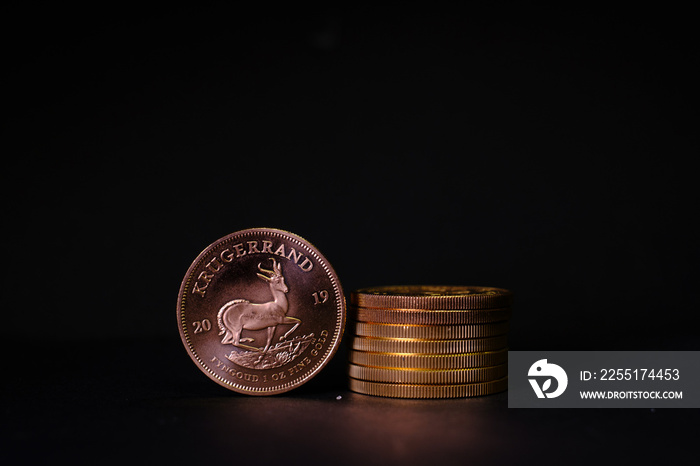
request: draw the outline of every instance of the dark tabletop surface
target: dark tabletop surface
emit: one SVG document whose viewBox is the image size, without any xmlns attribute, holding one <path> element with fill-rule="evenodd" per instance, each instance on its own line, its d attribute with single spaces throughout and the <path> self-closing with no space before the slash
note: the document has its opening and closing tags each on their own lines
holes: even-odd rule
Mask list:
<svg viewBox="0 0 700 466">
<path fill-rule="evenodd" d="M 538 459 L 545 464 L 664 462 L 688 458 L 695 450 L 697 409 L 508 409 L 506 393 L 471 399 L 433 400 L 405 400 L 366 396 L 348 391 L 344 349 L 318 376 L 300 388 L 279 396 L 257 397 L 235 394 L 213 383 L 193 365 L 179 340 L 164 339 L 156 341 L 131 340 L 64 342 L 37 352 L 23 352 L 18 344 L 11 348 L 18 366 L 3 383 L 2 434 L 2 457 L 11 460 L 9 464 L 43 464 L 47 462 L 124 464 L 157 462 L 210 464 L 222 462 L 268 464 L 353 465 L 358 464 L 526 464 Z"/>
</svg>

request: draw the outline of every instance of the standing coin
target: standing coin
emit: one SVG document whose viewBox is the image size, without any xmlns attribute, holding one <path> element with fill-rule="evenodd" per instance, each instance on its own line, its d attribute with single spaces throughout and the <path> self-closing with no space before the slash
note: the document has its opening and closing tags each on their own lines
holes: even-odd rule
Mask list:
<svg viewBox="0 0 700 466">
<path fill-rule="evenodd" d="M 178 298 L 177 315 L 180 335 L 190 357 L 205 374 L 220 385 L 237 392 L 254 395 L 270 395 L 286 392 L 301 385 L 316 375 L 330 360 L 338 348 L 344 329 L 346 312 L 344 295 L 335 271 L 317 249 L 305 240 L 289 232 L 274 229 L 258 228 L 239 231 L 220 239 L 208 247 L 194 260 L 182 282 Z"/>
</svg>

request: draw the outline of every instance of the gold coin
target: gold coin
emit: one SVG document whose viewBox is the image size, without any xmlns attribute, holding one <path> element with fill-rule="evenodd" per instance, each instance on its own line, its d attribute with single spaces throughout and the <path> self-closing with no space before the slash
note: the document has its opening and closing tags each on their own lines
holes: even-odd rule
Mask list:
<svg viewBox="0 0 700 466">
<path fill-rule="evenodd" d="M 507 346 L 507 335 L 486 338 L 449 340 L 392 339 L 368 337 L 354 337 L 352 341 L 352 348 L 361 351 L 391 353 L 447 354 L 473 353 L 501 349 Z"/>
<path fill-rule="evenodd" d="M 286 392 L 304 384 L 324 368 L 339 347 L 346 320 L 345 298 L 337 276 L 329 263 L 313 245 L 289 232 L 267 228 L 253 228 L 232 233 L 211 244 L 193 261 L 182 282 L 177 304 L 177 318 L 181 339 L 190 358 L 207 377 L 227 389 L 250 395 L 272 395 Z"/>
<path fill-rule="evenodd" d="M 489 381 L 499 379 L 507 376 L 507 364 L 489 367 L 442 370 L 396 369 L 362 366 L 349 364 L 349 377 L 356 379 L 374 382 L 414 384 L 431 384 L 436 385 L 472 383 Z"/>
<path fill-rule="evenodd" d="M 349 351 L 349 361 L 357 365 L 387 368 L 422 369 L 453 369 L 472 368 L 494 366 L 506 363 L 508 358 L 508 349 L 504 348 L 496 351 L 439 355 L 368 352 L 353 350 Z"/>
<path fill-rule="evenodd" d="M 399 384 L 382 383 L 366 381 L 350 378 L 349 383 L 350 390 L 363 394 L 377 396 L 400 398 L 453 398 L 483 396 L 500 392 L 507 390 L 508 382 L 507 376 L 503 378 L 486 382 L 467 384 L 437 385 Z"/>
<path fill-rule="evenodd" d="M 354 322 L 351 326 L 356 335 L 360 336 L 382 338 L 408 338 L 438 340 L 442 340 L 476 338 L 481 338 L 500 335 L 504 335 L 508 333 L 509 323 L 506 321 L 490 324 L 460 325 L 432 325 L 398 324 L 384 324 L 364 322 Z"/>
<path fill-rule="evenodd" d="M 473 310 L 509 307 L 512 303 L 512 293 L 505 289 L 489 287 L 471 286 L 445 286 L 423 285 L 411 285 L 407 286 L 387 286 L 367 288 L 354 291 L 351 295 L 351 303 L 360 307 L 377 308 L 446 309 L 444 310 L 465 309 Z"/>
<path fill-rule="evenodd" d="M 383 309 L 373 308 L 351 307 L 349 311 L 351 316 L 357 321 L 366 322 L 392 324 L 441 325 L 466 324 L 478 324 L 498 322 L 508 320 L 511 314 L 511 308 L 504 308 L 485 310 L 445 310 Z"/>
</svg>

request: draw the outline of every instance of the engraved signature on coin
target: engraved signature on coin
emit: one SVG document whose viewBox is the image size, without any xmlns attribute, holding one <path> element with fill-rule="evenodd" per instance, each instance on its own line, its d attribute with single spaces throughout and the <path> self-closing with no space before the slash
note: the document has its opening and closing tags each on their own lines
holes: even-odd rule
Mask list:
<svg viewBox="0 0 700 466">
<path fill-rule="evenodd" d="M 277 263 L 274 258 L 269 258 L 272 262 L 272 270 L 262 269 L 262 263 L 258 263 L 258 277 L 268 282 L 273 300 L 263 303 L 253 303 L 245 299 L 235 299 L 223 305 L 216 316 L 220 331 L 219 335 L 223 335 L 221 344 L 229 344 L 249 351 L 233 351 L 225 357 L 240 366 L 257 369 L 263 369 L 279 367 L 290 362 L 302 353 L 315 339 L 313 333 L 305 336 L 298 336 L 289 341 L 284 341 L 301 323 L 300 319 L 287 315 L 289 305 L 286 295 L 289 291 L 282 274 L 281 264 Z M 240 338 L 243 330 L 255 331 L 266 330 L 266 343 L 263 349 L 242 344 L 255 341 L 251 337 Z M 278 325 L 294 325 L 280 337 L 280 342 L 271 347 L 272 339 Z"/>
</svg>

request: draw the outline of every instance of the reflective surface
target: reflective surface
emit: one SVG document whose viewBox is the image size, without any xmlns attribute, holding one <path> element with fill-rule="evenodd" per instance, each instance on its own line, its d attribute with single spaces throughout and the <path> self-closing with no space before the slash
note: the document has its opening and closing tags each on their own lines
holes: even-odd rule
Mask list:
<svg viewBox="0 0 700 466">
<path fill-rule="evenodd" d="M 96 461 L 109 464 L 152 461 L 197 462 L 201 464 L 235 463 L 341 465 L 376 464 L 468 464 L 505 461 L 519 463 L 529 459 L 548 464 L 601 462 L 681 458 L 692 451 L 693 430 L 686 427 L 697 420 L 696 410 L 508 410 L 506 393 L 480 398 L 444 400 L 400 400 L 365 396 L 347 391 L 344 351 L 340 351 L 323 372 L 299 389 L 278 396 L 254 397 L 234 393 L 203 378 L 176 340 L 134 341 L 84 341 L 56 344 L 48 359 L 46 352 L 25 353 L 9 361 L 11 377 L 3 384 L 2 447 L 6 458 L 24 463 L 36 461 Z M 640 440 L 653 438 L 653 444 L 645 445 Z M 21 348 L 20 342 L 13 342 L 13 349 Z"/>
</svg>

